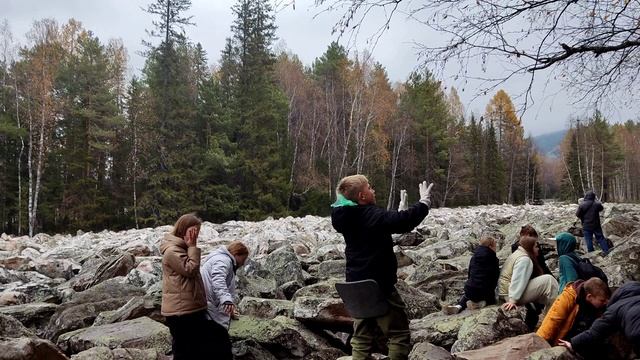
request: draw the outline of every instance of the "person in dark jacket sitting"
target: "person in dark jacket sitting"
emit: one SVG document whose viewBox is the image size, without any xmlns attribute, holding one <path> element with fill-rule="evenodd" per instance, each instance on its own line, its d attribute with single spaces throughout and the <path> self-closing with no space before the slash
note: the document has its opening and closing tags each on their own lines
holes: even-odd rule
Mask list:
<svg viewBox="0 0 640 360">
<path fill-rule="evenodd" d="M 495 292 L 500 272 L 499 261 L 496 255 L 496 242 L 495 238 L 486 235 L 481 237 L 479 244 L 470 260 L 468 272 L 468 278 L 465 284 L 464 290 L 464 294 L 456 305 L 450 305 L 443 307 L 443 311 L 447 314 L 455 314 L 467 308 L 472 309 L 478 309 L 488 305 L 492 305 L 496 303 L 496 296 Z"/>
<path fill-rule="evenodd" d="M 592 191 L 587 191 L 582 202 L 579 206 L 576 212 L 576 216 L 581 220 L 583 229 L 584 237 L 587 247 L 588 252 L 594 251 L 593 242 L 593 236 L 595 236 L 604 254 L 608 254 L 609 248 L 603 233 L 600 221 L 600 217 L 599 213 L 604 210 L 603 204 L 596 199 L 596 194 Z"/>
<path fill-rule="evenodd" d="M 618 289 L 609 300 L 607 308 L 602 317 L 596 320 L 589 329 L 571 338 L 570 341 L 559 340 L 559 344 L 568 348 L 578 353 L 586 358 L 593 358 L 592 354 L 600 353 L 598 350 L 603 342 L 611 335 L 617 331 L 621 331 L 626 338 L 633 344 L 636 357 L 640 355 L 640 282 L 632 281 L 625 284 Z"/>
<path fill-rule="evenodd" d="M 376 201 L 375 192 L 364 175 L 352 175 L 342 179 L 336 188 L 337 201 L 333 204 L 331 217 L 333 227 L 344 236 L 346 246 L 345 250 L 346 262 L 346 281 L 350 282 L 368 279 L 375 279 L 389 304 L 389 311 L 384 315 L 376 318 L 354 319 L 354 333 L 351 340 L 352 360 L 362 360 L 367 358 L 372 350 L 374 338 L 379 328 L 388 340 L 389 356 L 392 360 L 407 359 L 411 349 L 409 325 L 404 303 L 395 287 L 397 280 L 397 262 L 393 249 L 392 233 L 407 233 L 421 223 L 428 213 L 430 205 L 430 191 L 433 185 L 426 186 L 426 182 L 419 184 L 420 200 L 405 211 L 388 211 L 375 205 Z"/>
</svg>

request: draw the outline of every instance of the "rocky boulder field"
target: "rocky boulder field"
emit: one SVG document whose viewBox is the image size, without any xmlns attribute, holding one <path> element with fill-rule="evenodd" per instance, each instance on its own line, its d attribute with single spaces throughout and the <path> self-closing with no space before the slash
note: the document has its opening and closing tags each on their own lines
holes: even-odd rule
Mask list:
<svg viewBox="0 0 640 360">
<path fill-rule="evenodd" d="M 78 232 L 75 236 L 39 234 L 32 238 L 1 235 L 0 244 L 0 359 L 170 359 L 171 337 L 160 313 L 162 272 L 159 245 L 163 234 L 171 230 L 171 226 L 122 231 Z M 395 236 L 399 282 L 397 286 L 408 307 L 413 346 L 410 359 L 573 359 L 572 355 L 563 348 L 551 346 L 525 328 L 523 310 L 505 312 L 495 306 L 448 316 L 440 311 L 442 304 L 455 303 L 462 293 L 470 257 L 482 232 L 492 233 L 498 239 L 498 256 L 502 263 L 510 253 L 510 246 L 522 225 L 531 224 L 541 233 L 541 245 L 548 250 L 547 262 L 553 271 L 557 271 L 557 257 L 553 238 L 558 231 L 569 231 L 581 237 L 582 231 L 575 217 L 576 204 L 551 203 L 537 206 L 514 206 L 504 205 L 433 209 L 423 223 L 412 232 Z M 260 222 L 233 221 L 220 224 L 204 223 L 198 242 L 205 256 L 214 248 L 241 239 L 251 250 L 250 260 L 238 273 L 240 319 L 232 323 L 230 331 L 235 359 L 348 359 L 351 319 L 333 285 L 345 277 L 344 239 L 332 229 L 330 218 L 307 216 L 303 218 L 268 219 Z M 631 280 L 640 280 L 640 204 L 604 204 L 603 230 L 615 245 L 609 256 L 603 257 L 598 251 L 585 255 L 605 271 L 613 288 Z M 384 346 L 381 342 L 378 359 L 384 359 Z M 623 344 L 617 358 L 625 358 Z M 580 237 L 580 253 L 586 246 Z"/>
</svg>

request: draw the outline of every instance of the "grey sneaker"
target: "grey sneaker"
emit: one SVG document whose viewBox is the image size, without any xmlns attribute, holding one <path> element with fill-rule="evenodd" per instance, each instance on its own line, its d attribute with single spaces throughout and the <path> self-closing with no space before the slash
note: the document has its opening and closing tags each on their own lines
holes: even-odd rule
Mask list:
<svg viewBox="0 0 640 360">
<path fill-rule="evenodd" d="M 486 306 L 486 301 L 474 302 L 470 300 L 468 300 L 466 304 L 467 304 L 467 308 L 470 310 L 475 310 L 480 309 Z"/>
<path fill-rule="evenodd" d="M 463 308 L 459 305 L 447 305 L 442 307 L 442 311 L 447 315 L 451 315 L 458 314 L 462 309 Z"/>
</svg>

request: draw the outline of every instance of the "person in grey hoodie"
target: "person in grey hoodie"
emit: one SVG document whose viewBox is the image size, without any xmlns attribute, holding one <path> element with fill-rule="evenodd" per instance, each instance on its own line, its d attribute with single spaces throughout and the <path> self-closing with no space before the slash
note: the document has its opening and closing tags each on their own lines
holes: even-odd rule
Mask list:
<svg viewBox="0 0 640 360">
<path fill-rule="evenodd" d="M 228 245 L 219 247 L 207 256 L 200 270 L 205 288 L 207 304 L 207 317 L 209 321 L 210 334 L 214 341 L 211 348 L 215 350 L 218 359 L 232 359 L 231 344 L 228 333 L 231 318 L 235 317 L 236 311 L 235 299 L 236 295 L 235 276 L 236 270 L 246 262 L 250 251 L 241 241 L 233 241 Z"/>
</svg>

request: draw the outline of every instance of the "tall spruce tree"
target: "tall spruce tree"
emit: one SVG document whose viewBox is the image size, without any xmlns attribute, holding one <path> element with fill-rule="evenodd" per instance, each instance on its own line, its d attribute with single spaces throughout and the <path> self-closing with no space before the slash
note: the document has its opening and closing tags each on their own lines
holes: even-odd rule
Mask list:
<svg viewBox="0 0 640 360">
<path fill-rule="evenodd" d="M 239 217 L 249 219 L 256 219 L 269 215 L 282 215 L 286 213 L 287 199 L 290 191 L 288 181 L 288 164 L 289 150 L 286 124 L 287 108 L 286 98 L 276 85 L 274 75 L 274 55 L 270 49 L 275 38 L 275 28 L 273 10 L 267 0 L 240 0 L 232 9 L 236 17 L 232 27 L 233 36 L 224 53 L 223 64 L 225 68 L 225 86 L 229 86 L 232 98 L 233 108 L 228 110 L 232 120 L 230 139 L 237 145 L 237 157 L 235 158 L 233 183 L 239 187 Z"/>
</svg>

